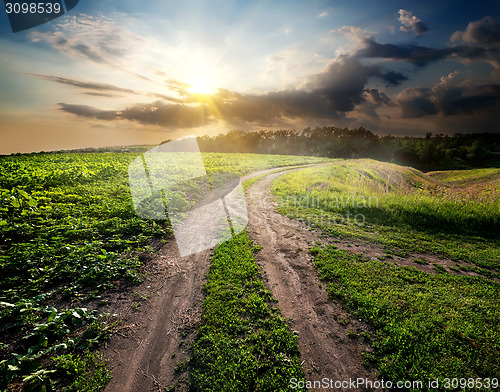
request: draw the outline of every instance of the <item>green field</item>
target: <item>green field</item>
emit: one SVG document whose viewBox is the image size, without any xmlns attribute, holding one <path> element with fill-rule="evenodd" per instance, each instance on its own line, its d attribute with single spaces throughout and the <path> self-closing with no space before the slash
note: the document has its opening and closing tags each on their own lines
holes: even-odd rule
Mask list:
<svg viewBox="0 0 500 392">
<path fill-rule="evenodd" d="M 500 375 L 500 284 L 498 280 L 500 276 L 500 169 L 483 169 L 423 174 L 417 170 L 369 160 L 353 160 L 333 163 L 325 168 L 311 168 L 287 174 L 275 180 L 273 190 L 281 202 L 281 212 L 321 229 L 324 235 L 356 242 L 375 243 L 386 251 L 386 260 L 379 260 L 331 245 L 311 248 L 316 266 L 327 283 L 330 295 L 374 327 L 372 346 L 377 350 L 364 358 L 377 364 L 381 377 L 387 380 L 419 380 L 453 378 L 491 378 Z M 448 269 L 439 264 L 434 265 L 434 274 L 416 269 L 417 264 L 430 264 L 424 259 L 432 256 L 451 259 L 456 264 Z M 415 267 L 402 266 L 391 262 L 394 255 L 414 259 Z M 474 271 L 477 276 L 466 276 L 463 271 Z"/>
<path fill-rule="evenodd" d="M 0 390 L 16 385 L 35 390 L 51 385 L 55 388 L 61 388 L 60 383 L 71 386 L 69 390 L 92 390 L 96 384 L 105 383 L 109 377 L 99 357 L 91 351 L 109 332 L 110 327 L 117 321 L 113 316 L 99 314 L 86 308 L 71 307 L 71 302 L 99 298 L 100 293 L 123 281 L 140 282 L 140 254 L 147 251 L 154 238 L 164 239 L 172 234 L 168 222 L 141 219 L 134 212 L 127 175 L 128 166 L 139 153 L 67 153 L 63 154 L 37 154 L 0 157 L 0 316 L 2 337 L 0 341 Z M 203 160 L 209 174 L 228 172 L 240 175 L 250 172 L 269 168 L 327 161 L 322 158 L 248 154 L 227 154 L 205 153 Z M 86 363 L 95 364 L 88 369 Z"/>
<path fill-rule="evenodd" d="M 280 212 L 316 228 L 331 242 L 375 244 L 386 252 L 383 258 L 375 258 L 331 245 L 310 248 L 317 269 L 328 286 L 329 295 L 371 326 L 372 333 L 364 335 L 374 348 L 373 354 L 365 354 L 365 361 L 377 365 L 380 377 L 389 380 L 423 380 L 450 377 L 486 379 L 500 374 L 500 304 L 500 169 L 482 169 L 423 173 L 415 169 L 369 160 L 329 160 L 321 158 L 248 154 L 205 153 L 202 157 L 213 184 L 221 173 L 241 174 L 278 167 L 317 163 L 324 164 L 285 174 L 274 181 L 271 188 L 278 200 Z M 69 153 L 21 155 L 0 158 L 0 329 L 0 390 L 42 390 L 93 391 L 108 383 L 111 375 L 105 362 L 96 350 L 120 320 L 115 315 L 101 314 L 76 304 L 80 301 L 99 301 L 101 294 L 125 282 L 141 282 L 142 255 L 152 251 L 151 244 L 173 236 L 168 220 L 145 220 L 135 214 L 129 188 L 128 167 L 139 153 Z M 194 391 L 287 390 L 289 378 L 303 379 L 297 341 L 263 281 L 252 254 L 258 251 L 245 232 L 215 248 L 205 288 L 202 322 L 192 346 L 190 362 L 178 364 L 189 371 L 189 387 Z M 193 206 L 199 194 L 189 181 L 176 194 L 181 205 Z M 411 261 L 415 267 L 398 265 L 397 257 Z M 417 269 L 437 259 L 431 272 Z M 264 175 L 244 183 L 245 189 Z"/>
</svg>

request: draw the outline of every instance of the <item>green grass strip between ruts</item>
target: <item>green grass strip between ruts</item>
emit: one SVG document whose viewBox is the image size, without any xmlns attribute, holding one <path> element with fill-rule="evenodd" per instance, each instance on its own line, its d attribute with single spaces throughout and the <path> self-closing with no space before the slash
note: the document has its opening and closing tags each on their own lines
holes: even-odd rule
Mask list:
<svg viewBox="0 0 500 392">
<path fill-rule="evenodd" d="M 289 391 L 291 379 L 305 380 L 301 369 L 297 338 L 288 327 L 271 294 L 266 288 L 260 277 L 260 269 L 254 261 L 253 252 L 259 248 L 254 247 L 246 232 L 242 232 L 233 239 L 220 245 L 215 249 L 206 287 L 206 298 L 203 305 L 203 316 L 202 323 L 193 346 L 193 356 L 191 360 L 190 387 L 192 391 L 212 391 L 216 392 L 233 391 Z"/>
</svg>

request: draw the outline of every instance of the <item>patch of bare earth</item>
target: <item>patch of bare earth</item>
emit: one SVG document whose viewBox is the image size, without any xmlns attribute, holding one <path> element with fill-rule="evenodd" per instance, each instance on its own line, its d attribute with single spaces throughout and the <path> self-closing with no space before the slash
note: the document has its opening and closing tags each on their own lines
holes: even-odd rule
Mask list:
<svg viewBox="0 0 500 392">
<path fill-rule="evenodd" d="M 113 377 L 105 391 L 110 392 L 139 392 L 162 391 L 176 383 L 178 390 L 185 390 L 187 386 L 185 373 L 181 363 L 189 359 L 188 350 L 201 320 L 202 289 L 209 266 L 210 252 L 206 251 L 193 255 L 181 258 L 174 240 L 163 246 L 148 263 L 148 276 L 141 285 L 134 288 L 132 293 L 123 293 L 112 305 L 108 311 L 117 314 L 122 320 L 116 332 L 112 337 L 103 351 L 104 355 L 110 362 Z"/>
<path fill-rule="evenodd" d="M 371 351 L 371 347 L 358 337 L 359 333 L 369 328 L 351 315 L 337 303 L 331 300 L 320 280 L 307 249 L 319 239 L 317 233 L 310 231 L 307 227 L 276 212 L 273 198 L 270 194 L 270 182 L 284 172 L 270 174 L 247 190 L 247 200 L 249 217 L 248 232 L 251 238 L 263 248 L 256 255 L 256 261 L 263 269 L 267 286 L 277 300 L 283 315 L 292 320 L 290 325 L 298 335 L 304 372 L 308 380 L 315 381 L 327 378 L 337 381 L 346 381 L 350 379 L 365 378 L 376 380 L 375 369 L 364 366 L 361 352 Z"/>
</svg>

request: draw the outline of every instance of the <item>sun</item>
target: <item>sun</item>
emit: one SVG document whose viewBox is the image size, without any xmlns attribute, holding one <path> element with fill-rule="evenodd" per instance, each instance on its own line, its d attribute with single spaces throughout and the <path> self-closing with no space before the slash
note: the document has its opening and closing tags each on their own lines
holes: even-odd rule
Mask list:
<svg viewBox="0 0 500 392">
<path fill-rule="evenodd" d="M 191 86 L 188 90 L 190 93 L 207 95 L 211 95 L 217 92 L 217 88 L 211 80 L 210 78 L 203 76 L 198 76 L 191 79 L 188 84 Z"/>
</svg>

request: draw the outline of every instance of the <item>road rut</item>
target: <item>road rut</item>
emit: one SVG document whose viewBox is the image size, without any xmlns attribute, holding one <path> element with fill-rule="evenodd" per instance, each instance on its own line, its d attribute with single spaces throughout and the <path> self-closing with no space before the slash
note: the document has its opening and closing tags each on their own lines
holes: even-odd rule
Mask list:
<svg viewBox="0 0 500 392">
<path fill-rule="evenodd" d="M 318 235 L 299 222 L 292 220 L 276 212 L 274 199 L 270 193 L 270 182 L 285 172 L 270 174 L 254 184 L 247 190 L 247 198 L 249 218 L 248 233 L 255 242 L 263 247 L 256 255 L 256 261 L 263 269 L 267 286 L 277 300 L 283 316 L 295 320 L 290 325 L 298 334 L 304 372 L 308 380 L 320 380 L 325 377 L 334 380 L 342 381 L 360 377 L 376 380 L 374 369 L 369 369 L 362 364 L 361 351 L 370 351 L 370 347 L 359 339 L 348 336 L 348 331 L 366 330 L 367 327 L 347 313 L 340 305 L 329 299 L 314 267 L 308 249 L 313 244 L 318 241 Z"/>
</svg>

